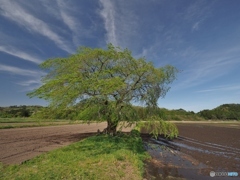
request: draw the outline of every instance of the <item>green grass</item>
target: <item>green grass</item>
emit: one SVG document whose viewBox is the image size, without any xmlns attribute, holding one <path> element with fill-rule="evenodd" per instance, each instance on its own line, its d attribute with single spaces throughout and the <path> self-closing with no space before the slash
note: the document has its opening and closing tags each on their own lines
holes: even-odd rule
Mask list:
<svg viewBox="0 0 240 180">
<path fill-rule="evenodd" d="M 79 124 L 83 123 L 83 121 L 75 120 L 67 120 L 49 119 L 45 119 L 27 118 L 0 118 L 0 129 L 20 128 L 29 127 L 38 127 L 45 126 L 60 125 L 75 124 Z"/>
<path fill-rule="evenodd" d="M 13 123 L 28 122 L 37 122 L 37 120 L 36 119 L 24 118 L 0 118 L 0 123 Z"/>
<path fill-rule="evenodd" d="M 71 120 L 67 120 L 51 119 L 45 119 L 29 118 L 0 118 L 0 123 L 25 123 L 23 122 L 27 123 L 27 122 L 29 123 L 34 122 L 32 123 L 37 122 L 68 122 Z"/>
<path fill-rule="evenodd" d="M 141 138 L 136 134 L 131 136 L 127 135 L 118 136 L 114 137 L 105 135 L 94 136 L 60 149 L 41 155 L 20 165 L 16 165 L 4 166 L 0 164 L 0 179 L 6 180 L 11 179 L 23 180 L 28 179 L 74 179 L 89 180 L 94 179 L 98 180 L 133 179 L 142 179 L 144 160 L 150 156 L 145 152 Z"/>
</svg>

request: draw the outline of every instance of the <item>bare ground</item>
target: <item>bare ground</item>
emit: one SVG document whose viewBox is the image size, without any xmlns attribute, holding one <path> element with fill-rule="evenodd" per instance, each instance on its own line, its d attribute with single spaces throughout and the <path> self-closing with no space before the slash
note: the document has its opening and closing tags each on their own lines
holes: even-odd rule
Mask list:
<svg viewBox="0 0 240 180">
<path fill-rule="evenodd" d="M 97 132 L 98 129 L 102 130 L 106 127 L 106 123 L 93 123 L 89 125 L 87 124 L 64 125 L 60 126 L 39 127 L 29 128 L 5 129 L 0 130 L 0 161 L 4 164 L 19 164 L 23 162 L 41 154 L 60 147 L 65 146 L 78 141 L 84 138 L 92 135 Z"/>
<path fill-rule="evenodd" d="M 157 141 L 153 141 L 153 143 L 167 146 L 174 149 L 167 150 L 161 149 L 154 149 L 148 148 L 148 152 L 152 155 L 152 159 L 146 163 L 146 170 L 145 175 L 147 179 L 167 179 L 165 178 L 174 179 L 213 179 L 209 175 L 211 171 L 220 172 L 236 172 L 240 175 L 240 125 L 239 123 L 230 123 L 224 125 L 220 123 L 206 123 L 202 122 L 198 123 L 177 123 L 180 134 L 178 138 L 172 141 L 169 141 L 159 137 Z M 217 179 L 229 179 L 229 177 L 217 177 Z M 240 179 L 239 176 L 231 179 Z M 145 137 L 145 141 L 150 140 Z"/>
</svg>

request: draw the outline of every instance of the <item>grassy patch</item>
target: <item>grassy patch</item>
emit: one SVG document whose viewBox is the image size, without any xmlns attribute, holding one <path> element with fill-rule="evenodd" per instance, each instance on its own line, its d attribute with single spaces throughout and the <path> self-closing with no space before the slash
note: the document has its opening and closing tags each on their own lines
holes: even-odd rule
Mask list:
<svg viewBox="0 0 240 180">
<path fill-rule="evenodd" d="M 84 180 L 95 179 L 99 180 L 104 179 L 104 180 L 113 179 L 142 179 L 143 167 L 143 160 L 147 158 L 148 156 L 143 147 L 141 138 L 137 135 L 131 135 L 133 136 L 125 135 L 113 137 L 106 135 L 100 135 L 98 136 L 94 136 L 60 149 L 44 154 L 24 163 L 20 165 L 0 166 L 0 179 L 51 179 L 80 179 Z"/>
<path fill-rule="evenodd" d="M 24 118 L 0 118 L 0 123 L 12 123 L 27 122 L 36 122 L 37 120 L 36 119 Z"/>
<path fill-rule="evenodd" d="M 51 123 L 49 122 L 54 123 L 71 123 L 69 124 L 74 123 L 72 124 L 77 123 L 84 123 L 84 121 L 80 120 L 76 120 L 60 119 L 47 119 L 31 118 L 0 118 L 0 123 Z M 93 122 L 98 122 L 96 121 L 90 121 Z"/>
<path fill-rule="evenodd" d="M 75 124 L 79 124 L 83 123 L 83 121 L 77 120 L 76 121 L 70 120 L 65 120 L 47 119 L 43 119 L 25 118 L 0 118 L 0 129 L 20 128 L 29 127 L 38 127 L 45 126 L 60 125 Z"/>
</svg>

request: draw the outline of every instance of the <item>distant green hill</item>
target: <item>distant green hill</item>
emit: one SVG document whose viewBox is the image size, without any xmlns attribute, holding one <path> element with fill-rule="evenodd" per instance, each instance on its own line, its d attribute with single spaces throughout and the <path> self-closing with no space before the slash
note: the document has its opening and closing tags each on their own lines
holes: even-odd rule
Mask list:
<svg viewBox="0 0 240 180">
<path fill-rule="evenodd" d="M 211 110 L 204 110 L 199 112 L 198 115 L 206 119 L 211 119 L 228 120 L 240 120 L 240 104 L 225 104 L 218 106 L 218 107 Z"/>
</svg>

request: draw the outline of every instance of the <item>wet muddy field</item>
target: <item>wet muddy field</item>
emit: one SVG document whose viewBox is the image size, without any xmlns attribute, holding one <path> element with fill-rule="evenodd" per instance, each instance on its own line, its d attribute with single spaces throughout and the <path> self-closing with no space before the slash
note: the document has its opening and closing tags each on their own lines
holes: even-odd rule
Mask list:
<svg viewBox="0 0 240 180">
<path fill-rule="evenodd" d="M 217 180 L 225 179 L 240 179 L 240 123 L 231 124 L 193 123 L 178 123 L 177 125 L 180 133 L 178 138 L 170 141 L 160 136 L 157 140 L 151 138 L 147 135 L 142 135 L 145 143 L 145 147 L 151 155 L 153 157 L 146 162 L 146 167 L 145 178 L 149 180 L 150 179 L 219 179 Z M 228 177 L 221 172 L 238 172 L 238 177 Z M 215 178 L 210 177 L 210 172 L 215 171 Z M 218 171 L 220 176 L 216 178 Z"/>
</svg>

